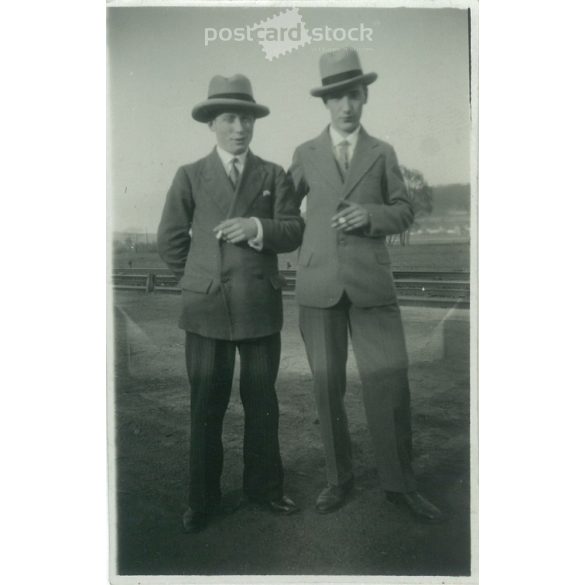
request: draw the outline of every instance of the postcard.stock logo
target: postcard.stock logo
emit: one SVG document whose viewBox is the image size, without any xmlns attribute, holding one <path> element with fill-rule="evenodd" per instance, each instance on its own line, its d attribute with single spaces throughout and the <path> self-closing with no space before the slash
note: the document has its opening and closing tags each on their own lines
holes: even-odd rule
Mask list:
<svg viewBox="0 0 585 585">
<path fill-rule="evenodd" d="M 303 20 L 298 8 L 291 8 L 276 15 L 253 25 L 233 28 L 225 27 L 220 28 L 206 27 L 204 31 L 204 43 L 206 47 L 215 42 L 256 42 L 261 46 L 266 58 L 270 61 L 313 42 L 325 41 L 332 42 L 360 42 L 373 40 L 373 29 L 362 24 L 349 28 L 324 26 L 320 27 L 308 28 Z"/>
</svg>

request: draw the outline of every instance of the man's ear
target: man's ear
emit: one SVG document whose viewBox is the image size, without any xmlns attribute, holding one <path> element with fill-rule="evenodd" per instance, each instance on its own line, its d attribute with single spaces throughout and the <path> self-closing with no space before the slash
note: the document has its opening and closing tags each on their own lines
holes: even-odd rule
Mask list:
<svg viewBox="0 0 585 585">
<path fill-rule="evenodd" d="M 368 100 L 368 89 L 367 85 L 365 85 L 363 86 L 364 92 L 364 104 L 366 104 Z"/>
</svg>

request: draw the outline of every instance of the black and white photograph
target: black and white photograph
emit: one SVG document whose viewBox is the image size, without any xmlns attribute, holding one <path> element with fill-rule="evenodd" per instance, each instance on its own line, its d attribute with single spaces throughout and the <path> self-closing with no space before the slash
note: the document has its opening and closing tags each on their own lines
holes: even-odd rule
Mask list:
<svg viewBox="0 0 585 585">
<path fill-rule="evenodd" d="M 444 2 L 107 2 L 107 23 L 108 447 L 110 574 L 111 583 L 295 582 L 476 583 L 478 566 L 477 357 L 477 275 L 478 3 L 472 0 Z"/>
<path fill-rule="evenodd" d="M 583 151 L 585 87 L 582 81 L 584 3 L 577 0 L 284 0 L 32 0 L 7 3 L 2 14 L 2 317 L 2 580 L 11 585 L 331 584 L 560 585 L 582 582 L 583 334 Z"/>
</svg>

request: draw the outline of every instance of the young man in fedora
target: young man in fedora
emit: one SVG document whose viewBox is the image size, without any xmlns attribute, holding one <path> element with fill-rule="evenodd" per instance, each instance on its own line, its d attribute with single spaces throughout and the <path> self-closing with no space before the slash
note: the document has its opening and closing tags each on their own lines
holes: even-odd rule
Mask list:
<svg viewBox="0 0 585 585">
<path fill-rule="evenodd" d="M 322 86 L 312 90 L 311 94 L 322 99 L 330 115 L 330 125 L 317 137 L 296 148 L 290 172 L 299 198 L 307 197 L 306 226 L 299 258 L 296 292 L 300 310 L 300 325 L 312 374 L 326 461 L 327 485 L 317 498 L 316 507 L 319 512 L 328 513 L 342 506 L 353 487 L 351 444 L 344 404 L 348 339 L 350 333 L 360 376 L 367 419 L 375 450 L 380 480 L 388 500 L 404 506 L 420 520 L 433 522 L 441 520 L 441 512 L 417 491 L 411 465 L 411 431 L 407 352 L 385 236 L 404 232 L 413 221 L 413 210 L 405 189 L 394 149 L 388 144 L 370 136 L 360 125 L 362 110 L 368 99 L 368 86 L 378 78 L 376 73 L 363 73 L 357 52 L 350 48 L 324 54 L 320 60 Z"/>
<path fill-rule="evenodd" d="M 268 115 L 270 109 L 255 102 L 250 81 L 242 74 L 227 78 L 216 76 L 210 81 L 208 99 L 192 108 L 192 116 L 196 121 L 208 124 L 218 144 L 207 157 L 178 169 L 167 196 L 158 231 L 158 246 L 161 257 L 180 280 L 182 291 L 182 309 L 179 324 L 186 332 L 186 362 L 191 391 L 191 425 L 189 506 L 183 517 L 184 530 L 191 532 L 203 529 L 209 517 L 220 510 L 221 495 L 220 482 L 223 461 L 222 426 L 230 396 L 236 349 L 241 357 L 240 393 L 245 413 L 243 490 L 249 500 L 265 505 L 278 514 L 286 515 L 299 511 L 294 502 L 283 493 L 283 473 L 278 440 L 278 407 L 275 385 L 280 359 L 280 331 L 283 323 L 281 284 L 276 253 L 294 251 L 302 240 L 303 224 L 290 181 L 281 167 L 257 157 L 249 149 L 255 121 Z"/>
</svg>

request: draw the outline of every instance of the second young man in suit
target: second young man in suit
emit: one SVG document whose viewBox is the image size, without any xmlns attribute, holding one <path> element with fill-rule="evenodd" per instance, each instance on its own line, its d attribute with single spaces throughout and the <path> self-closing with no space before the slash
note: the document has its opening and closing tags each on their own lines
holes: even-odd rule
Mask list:
<svg viewBox="0 0 585 585">
<path fill-rule="evenodd" d="M 182 291 L 182 311 L 179 324 L 186 332 L 186 360 L 191 392 L 191 424 L 189 506 L 183 517 L 183 526 L 188 533 L 203 529 L 209 517 L 220 510 L 221 496 L 220 481 L 223 461 L 222 426 L 231 391 L 236 349 L 241 357 L 240 393 L 245 412 L 243 489 L 249 499 L 267 506 L 275 513 L 286 515 L 299 511 L 294 502 L 283 493 L 283 474 L 278 437 L 279 413 L 275 385 L 280 359 L 280 331 L 283 323 L 281 285 L 276 253 L 294 251 L 301 243 L 303 224 L 290 181 L 281 167 L 257 157 L 249 149 L 255 121 L 269 114 L 268 108 L 255 102 L 249 80 L 242 74 L 228 78 L 216 76 L 211 80 L 207 100 L 195 106 L 191 114 L 197 122 L 207 123 L 216 136 L 217 146 L 207 157 L 179 168 L 168 193 L 158 232 L 158 246 L 161 257 L 180 280 Z"/>
<path fill-rule="evenodd" d="M 359 123 L 368 97 L 368 86 L 378 78 L 375 73 L 363 73 L 357 52 L 351 48 L 323 54 L 320 61 L 322 86 L 311 91 L 312 96 L 321 97 L 330 115 L 330 124 L 318 137 L 296 148 L 290 170 L 299 199 L 307 196 L 306 227 L 299 257 L 296 294 L 300 309 L 300 326 L 313 376 L 315 395 L 326 459 L 327 485 L 317 498 L 316 509 L 326 514 L 342 506 L 354 484 L 351 444 L 344 404 L 348 339 L 350 333 L 362 385 L 366 415 L 375 450 L 380 480 L 388 500 L 404 506 L 421 521 L 435 522 L 441 520 L 442 513 L 418 492 L 411 465 L 410 392 L 407 372 L 408 362 L 400 311 L 397 300 L 385 236 L 404 232 L 414 220 L 413 210 L 405 189 L 394 149 L 388 144 L 370 136 Z"/>
</svg>

